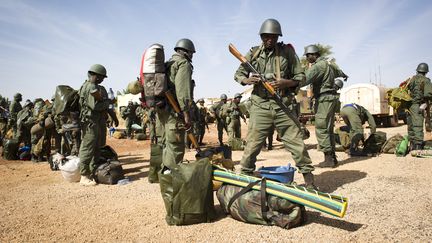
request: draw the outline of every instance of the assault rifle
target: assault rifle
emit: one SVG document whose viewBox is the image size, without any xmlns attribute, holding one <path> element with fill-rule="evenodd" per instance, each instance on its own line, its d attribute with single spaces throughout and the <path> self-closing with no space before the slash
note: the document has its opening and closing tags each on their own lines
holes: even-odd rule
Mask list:
<svg viewBox="0 0 432 243">
<path fill-rule="evenodd" d="M 229 44 L 229 50 L 242 64 L 249 71 L 253 73 L 259 74 L 260 82 L 263 86 L 271 95 L 275 101 L 286 114 L 296 125 L 301 130 L 301 126 L 297 118 L 292 114 L 290 110 L 282 100 L 282 98 L 276 91 L 273 87 L 266 79 L 263 74 L 260 74 L 235 47 L 233 44 Z"/>
<path fill-rule="evenodd" d="M 170 91 L 166 91 L 165 93 L 166 99 L 167 97 L 168 102 L 177 114 L 177 115 L 183 119 L 185 119 L 184 118 L 183 114 L 174 97 L 171 93 Z M 194 134 L 193 135 L 192 129 L 188 129 L 187 132 L 188 137 L 199 154 L 200 150 L 201 151 L 200 149 L 197 141 Z"/>
</svg>

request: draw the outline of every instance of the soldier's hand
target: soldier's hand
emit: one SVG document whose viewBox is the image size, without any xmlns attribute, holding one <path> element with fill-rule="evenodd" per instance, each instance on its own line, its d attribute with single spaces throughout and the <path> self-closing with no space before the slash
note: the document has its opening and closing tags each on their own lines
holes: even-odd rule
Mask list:
<svg viewBox="0 0 432 243">
<path fill-rule="evenodd" d="M 298 86 L 298 81 L 293 80 L 289 79 L 285 79 L 281 78 L 276 80 L 269 83 L 276 89 L 281 89 L 294 87 Z"/>
<path fill-rule="evenodd" d="M 241 83 L 245 85 L 251 85 L 259 83 L 260 79 L 260 78 L 259 74 L 252 74 L 250 77 L 242 80 Z"/>
</svg>

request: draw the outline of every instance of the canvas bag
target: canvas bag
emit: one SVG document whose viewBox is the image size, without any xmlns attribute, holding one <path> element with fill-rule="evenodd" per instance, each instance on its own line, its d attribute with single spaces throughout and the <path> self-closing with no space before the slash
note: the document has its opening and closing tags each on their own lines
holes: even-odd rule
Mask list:
<svg viewBox="0 0 432 243">
<path fill-rule="evenodd" d="M 156 43 L 147 48 L 143 55 L 141 65 L 140 76 L 140 80 L 144 90 L 141 93 L 142 98 L 145 102 L 145 106 L 150 107 L 161 107 L 166 104 L 165 93 L 168 89 L 167 78 L 165 72 L 166 71 L 165 64 L 165 58 L 164 49 L 162 45 Z"/>
<path fill-rule="evenodd" d="M 364 143 L 364 145 L 363 152 L 375 154 L 380 153 L 383 145 L 386 141 L 386 133 L 384 132 L 378 131 L 375 133 L 371 134 L 368 138 Z"/>
<path fill-rule="evenodd" d="M 396 150 L 397 147 L 400 142 L 404 139 L 403 136 L 398 133 L 398 134 L 395 135 L 391 137 L 383 144 L 381 152 L 383 153 L 394 154 L 395 154 Z"/>
<path fill-rule="evenodd" d="M 79 111 L 79 95 L 77 90 L 75 90 L 69 86 L 65 85 L 58 85 L 56 88 L 55 94 L 55 98 L 53 104 L 53 113 L 57 115 L 57 114 L 61 114 L 66 111 Z"/>
<path fill-rule="evenodd" d="M 158 183 L 159 181 L 159 177 L 158 172 L 160 171 L 162 163 L 162 150 L 163 152 L 162 146 L 158 144 L 153 143 L 151 144 L 150 159 L 150 164 L 148 178 L 149 183 Z"/>
<path fill-rule="evenodd" d="M 172 168 L 163 167 L 159 174 L 159 180 L 161 193 L 163 198 L 166 210 L 166 222 L 170 225 L 187 225 L 208 222 L 214 217 L 214 203 L 212 187 L 212 176 L 213 172 L 212 167 L 208 158 L 204 158 L 195 162 L 189 163 L 181 163 Z"/>
<path fill-rule="evenodd" d="M 400 109 L 404 109 L 408 108 L 408 105 L 412 98 L 409 92 L 408 87 L 409 84 L 411 80 L 411 78 L 410 78 L 400 84 L 398 88 L 391 89 L 387 91 L 387 95 L 388 103 L 391 106 L 396 110 Z"/>
<path fill-rule="evenodd" d="M 243 188 L 238 186 L 225 184 L 221 186 L 217 193 L 217 197 L 224 212 L 231 215 L 234 219 L 248 223 L 266 225 L 275 225 L 287 229 L 300 225 L 305 221 L 306 213 L 304 206 L 292 202 L 272 195 L 267 195 L 266 190 L 266 178 L 250 183 L 247 187 Z M 252 190 L 252 187 L 261 183 L 261 191 Z"/>
<path fill-rule="evenodd" d="M 109 161 L 107 162 L 102 164 L 98 166 L 95 172 L 95 176 L 98 183 L 111 185 L 116 184 L 119 180 L 124 179 L 124 174 L 123 169 L 119 161 Z"/>
</svg>

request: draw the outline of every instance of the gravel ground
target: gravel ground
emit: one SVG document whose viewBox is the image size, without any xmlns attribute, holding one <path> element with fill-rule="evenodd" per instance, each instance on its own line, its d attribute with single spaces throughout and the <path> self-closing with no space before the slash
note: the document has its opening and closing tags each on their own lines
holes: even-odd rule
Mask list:
<svg viewBox="0 0 432 243">
<path fill-rule="evenodd" d="M 188 226 L 168 226 L 165 221 L 165 211 L 158 184 L 149 184 L 147 178 L 149 163 L 149 141 L 119 140 L 109 138 L 108 142 L 118 153 L 126 174 L 131 180 L 130 184 L 120 186 L 99 185 L 95 187 L 85 188 L 76 183 L 69 183 L 64 180 L 59 172 L 50 171 L 48 163 L 38 163 L 0 160 L 0 242 L 80 242 L 84 241 L 101 242 L 133 241 L 138 242 L 269 242 L 305 241 L 312 242 L 342 242 L 351 241 L 362 242 L 405 241 L 430 242 L 432 238 L 432 176 L 432 160 L 416 158 L 409 156 L 401 158 L 390 154 L 384 154 L 377 157 L 351 158 L 341 151 L 337 153 L 341 165 L 335 169 L 317 168 L 315 172 L 317 185 L 324 191 L 343 195 L 349 198 L 348 210 L 344 218 L 337 218 L 308 208 L 308 219 L 305 225 L 287 231 L 278 227 L 254 225 L 239 222 L 223 214 L 218 206 L 219 202 L 215 199 L 218 217 L 214 222 Z M 290 154 L 283 149 L 281 143 L 275 142 L 275 150 L 260 152 L 257 165 L 284 165 L 292 161 Z M 323 161 L 323 154 L 317 151 L 314 130 L 310 127 L 312 135 L 306 142 L 311 157 L 315 165 Z M 406 134 L 406 125 L 393 128 L 378 128 L 390 136 L 397 133 Z M 209 145 L 215 145 L 217 133 L 213 125 L 205 140 Z M 242 152 L 234 151 L 233 160 L 238 162 L 241 158 Z M 187 151 L 186 158 L 192 160 L 194 156 L 194 151 Z M 295 174 L 295 180 L 303 184 L 301 175 Z M 243 123 L 243 134 L 247 133 Z"/>
</svg>

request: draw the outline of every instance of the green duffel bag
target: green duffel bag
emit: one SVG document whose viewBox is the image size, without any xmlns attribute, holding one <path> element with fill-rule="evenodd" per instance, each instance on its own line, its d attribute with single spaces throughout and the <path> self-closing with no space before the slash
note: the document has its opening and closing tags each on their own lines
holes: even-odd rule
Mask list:
<svg viewBox="0 0 432 243">
<path fill-rule="evenodd" d="M 153 144 L 152 142 L 151 146 L 150 157 L 150 164 L 148 178 L 149 183 L 158 183 L 159 181 L 159 177 L 158 172 L 160 171 L 162 163 L 162 146 L 158 144 Z"/>
<path fill-rule="evenodd" d="M 275 225 L 287 229 L 301 225 L 305 222 L 306 216 L 306 212 L 304 206 L 297 204 L 285 199 L 275 196 L 266 194 L 266 178 L 251 183 L 246 187 L 240 187 L 238 186 L 225 184 L 220 187 L 217 192 L 217 197 L 224 212 L 230 215 L 237 220 L 248 223 L 264 225 Z M 260 184 L 261 188 L 261 191 L 252 190 L 252 187 Z"/>
<path fill-rule="evenodd" d="M 386 133 L 381 131 L 377 131 L 376 133 L 371 134 L 365 142 L 364 145 L 363 152 L 369 154 L 376 154 L 380 153 L 383 145 L 386 141 L 387 140 L 386 135 Z"/>
<path fill-rule="evenodd" d="M 240 138 L 230 138 L 228 142 L 229 146 L 230 146 L 232 151 L 243 151 L 245 146 L 246 141 Z"/>
<path fill-rule="evenodd" d="M 403 140 L 404 140 L 403 136 L 398 133 L 397 134 L 389 138 L 383 145 L 381 151 L 382 153 L 395 154 L 396 150 L 397 147 L 399 143 Z"/>
<path fill-rule="evenodd" d="M 159 177 L 160 187 L 166 210 L 166 222 L 170 225 L 186 225 L 209 222 L 213 219 L 215 215 L 212 185 L 212 166 L 208 158 L 204 158 L 195 162 L 187 163 L 181 163 L 170 169 L 164 166 L 159 173 Z"/>
<path fill-rule="evenodd" d="M 15 160 L 19 159 L 18 155 L 19 145 L 20 144 L 17 139 L 4 139 L 3 144 L 3 155 L 4 159 L 9 160 Z"/>
</svg>

